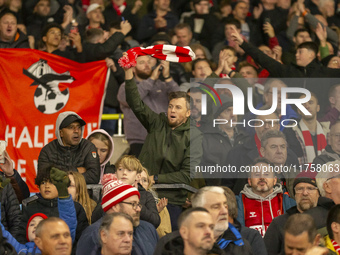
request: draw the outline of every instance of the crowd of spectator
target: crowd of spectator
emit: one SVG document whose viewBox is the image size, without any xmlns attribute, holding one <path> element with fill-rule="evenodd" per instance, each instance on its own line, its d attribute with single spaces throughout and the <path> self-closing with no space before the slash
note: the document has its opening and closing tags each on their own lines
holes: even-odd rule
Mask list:
<svg viewBox="0 0 340 255">
<path fill-rule="evenodd" d="M 39 156 L 35 183 L 40 191 L 32 195 L 18 172 L 13 167 L 10 156 L 4 151 L 4 163 L 0 163 L 0 197 L 1 207 L 0 254 L 105 254 L 161 255 L 232 254 L 340 254 L 340 84 L 337 80 L 340 75 L 340 2 L 333 0 L 129 0 L 0 0 L 0 48 L 23 48 L 40 50 L 82 63 L 104 60 L 110 73 L 106 90 L 103 113 L 124 113 L 124 132 L 130 147 L 129 155 L 122 155 L 114 165 L 109 162 L 116 149 L 112 138 L 117 122 L 103 121 L 100 128 L 83 138 L 85 122 L 75 111 L 61 112 L 56 120 L 55 139 L 42 148 Z M 161 44 L 191 47 L 197 58 L 189 63 L 166 62 L 147 55 L 138 57 L 134 67 L 120 67 L 118 61 L 130 48 L 154 46 Z M 195 174 L 197 168 L 209 169 L 213 166 L 231 166 L 237 174 L 223 173 L 217 176 L 203 173 Z M 285 104 L 285 91 L 291 87 L 309 90 L 311 95 L 290 94 L 299 104 Z M 229 88 L 217 88 L 219 104 L 209 104 L 207 88 L 218 83 Z M 97 198 L 87 185 L 100 185 L 101 191 Z M 246 100 L 238 101 L 233 99 L 236 89 L 244 94 Z M 241 170 L 246 166 L 251 170 L 246 173 Z M 245 109 L 241 115 L 235 107 Z"/>
</svg>

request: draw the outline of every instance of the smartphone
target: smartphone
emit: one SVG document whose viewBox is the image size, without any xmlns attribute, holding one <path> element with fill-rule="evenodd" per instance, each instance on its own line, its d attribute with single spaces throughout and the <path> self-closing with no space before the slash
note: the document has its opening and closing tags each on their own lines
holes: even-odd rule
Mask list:
<svg viewBox="0 0 340 255">
<path fill-rule="evenodd" d="M 0 163 L 5 163 L 5 157 L 6 143 L 7 145 L 6 141 L 2 140 L 0 140 Z"/>
</svg>

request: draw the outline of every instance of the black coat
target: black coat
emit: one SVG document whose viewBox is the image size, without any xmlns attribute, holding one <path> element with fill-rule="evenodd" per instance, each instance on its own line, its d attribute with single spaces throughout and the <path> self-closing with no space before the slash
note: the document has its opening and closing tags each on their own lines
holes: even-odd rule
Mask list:
<svg viewBox="0 0 340 255">
<path fill-rule="evenodd" d="M 70 147 L 66 147 L 59 144 L 57 138 L 43 147 L 39 155 L 38 162 L 38 171 L 44 170 L 53 164 L 56 167 L 65 171 L 78 171 L 76 167 L 85 167 L 86 171 L 83 175 L 87 184 L 98 184 L 100 175 L 100 170 L 99 157 L 94 157 L 92 152 L 97 152 L 97 150 L 93 143 L 83 138 L 78 145 Z"/>
<path fill-rule="evenodd" d="M 179 231 L 175 231 L 173 232 L 168 234 L 160 239 L 155 249 L 154 254 L 155 255 L 184 255 L 183 251 L 184 249 L 184 243 L 179 233 Z M 208 254 L 221 255 L 228 254 L 226 253 L 220 249 L 216 243 L 215 243 L 212 249 Z"/>
<path fill-rule="evenodd" d="M 265 244 L 267 248 L 268 255 L 284 254 L 284 227 L 289 217 L 290 216 L 299 212 L 296 206 L 294 206 L 286 211 L 286 213 L 277 217 L 273 219 L 266 232 L 264 239 Z M 330 199 L 323 197 L 319 197 L 318 202 L 316 207 L 310 209 L 304 212 L 312 216 L 315 222 L 317 229 L 320 229 L 326 227 L 326 221 L 328 213 L 330 209 L 334 204 Z"/>
<path fill-rule="evenodd" d="M 325 151 L 323 151 L 321 155 L 317 156 L 313 161 L 312 164 L 321 165 L 325 164 L 331 161 L 339 160 L 340 158 L 339 154 L 338 154 L 335 152 L 333 150 L 330 145 L 327 145 L 325 149 Z"/>
<path fill-rule="evenodd" d="M 5 42 L 0 40 L 0 48 L 30 48 L 29 46 L 28 37 L 22 32 L 18 29 L 16 34 L 14 38 L 13 37 L 13 41 L 9 42 Z"/>
<path fill-rule="evenodd" d="M 244 41 L 240 46 L 245 52 L 253 58 L 255 62 L 259 64 L 264 68 L 270 73 L 271 77 L 294 78 L 302 78 L 307 77 L 311 78 L 324 77 L 340 77 L 340 69 L 333 69 L 323 66 L 315 59 L 305 67 L 299 66 L 293 64 L 289 65 L 284 65 L 275 60 L 264 53 L 252 45 Z"/>
<path fill-rule="evenodd" d="M 45 199 L 39 194 L 29 198 L 23 201 L 23 205 L 22 209 L 23 213 L 22 220 L 20 226 L 20 235 L 18 241 L 22 243 L 27 243 L 26 236 L 26 229 L 29 218 L 33 215 L 37 213 L 42 213 L 49 217 L 59 217 L 58 202 L 57 198 L 49 200 Z M 85 211 L 81 204 L 74 202 L 77 218 L 77 224 L 75 240 L 72 247 L 76 247 L 77 242 L 79 239 L 83 231 L 89 226 Z"/>
<path fill-rule="evenodd" d="M 19 225 L 20 227 L 21 217 L 21 213 L 19 203 L 14 190 L 11 184 L 7 184 L 3 189 L 1 193 L 1 222 L 4 226 L 6 230 L 7 230 L 16 238 L 19 236 L 20 232 Z"/>
<path fill-rule="evenodd" d="M 212 125 L 206 125 L 206 129 L 202 130 L 203 136 L 203 156 L 200 165 L 205 166 L 213 166 L 217 165 L 222 166 L 228 166 L 229 163 L 227 159 L 227 154 L 231 151 L 233 147 L 243 144 L 248 137 L 248 136 L 245 132 L 235 129 L 236 134 L 234 137 L 234 143 L 232 144 L 228 136 L 220 130 L 216 125 L 215 129 Z M 212 180 L 210 179 L 206 179 L 207 186 Z M 220 183 L 214 183 L 215 181 L 210 185 L 220 185 Z M 224 176 L 219 176 L 213 175 L 216 177 L 222 177 Z"/>
</svg>

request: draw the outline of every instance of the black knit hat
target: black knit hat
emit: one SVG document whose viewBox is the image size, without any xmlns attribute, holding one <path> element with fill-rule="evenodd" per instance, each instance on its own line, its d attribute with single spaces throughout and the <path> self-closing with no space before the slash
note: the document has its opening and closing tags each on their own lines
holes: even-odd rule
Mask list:
<svg viewBox="0 0 340 255">
<path fill-rule="evenodd" d="M 219 108 L 217 110 L 214 115 L 215 118 L 217 118 L 222 112 L 228 108 L 233 106 L 233 101 L 231 100 L 229 101 L 228 101 L 222 104 L 223 105 Z"/>
</svg>

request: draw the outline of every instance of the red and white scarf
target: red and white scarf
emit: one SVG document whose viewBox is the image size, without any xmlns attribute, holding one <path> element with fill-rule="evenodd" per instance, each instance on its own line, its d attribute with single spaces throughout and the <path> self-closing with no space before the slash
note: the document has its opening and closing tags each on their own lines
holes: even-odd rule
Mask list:
<svg viewBox="0 0 340 255">
<path fill-rule="evenodd" d="M 340 247 L 336 241 L 332 239 L 331 240 L 332 244 L 335 250 L 339 255 L 340 253 Z"/>
<path fill-rule="evenodd" d="M 128 56 L 121 57 L 118 61 L 119 65 L 124 68 L 128 68 L 136 66 L 136 58 L 139 56 L 150 55 L 155 58 L 172 62 L 190 62 L 196 58 L 195 54 L 189 46 L 183 47 L 171 45 L 156 45 L 154 46 L 150 46 L 146 48 L 140 47 L 135 47 L 127 51 Z"/>
<path fill-rule="evenodd" d="M 303 121 L 302 119 L 299 123 L 301 129 L 302 135 L 298 132 L 298 133 L 300 137 L 303 141 L 304 142 L 307 159 L 307 164 L 311 164 L 316 156 L 315 153 L 313 141 L 309 130 Z M 322 127 L 320 123 L 318 121 L 317 123 L 317 127 L 316 131 L 317 135 L 317 154 L 320 155 L 327 145 L 327 143 L 325 135 Z"/>
<path fill-rule="evenodd" d="M 125 1 L 121 6 L 119 6 L 112 1 L 112 5 L 113 7 L 116 11 L 118 16 L 121 16 L 125 9 L 127 4 L 126 3 Z"/>
</svg>

